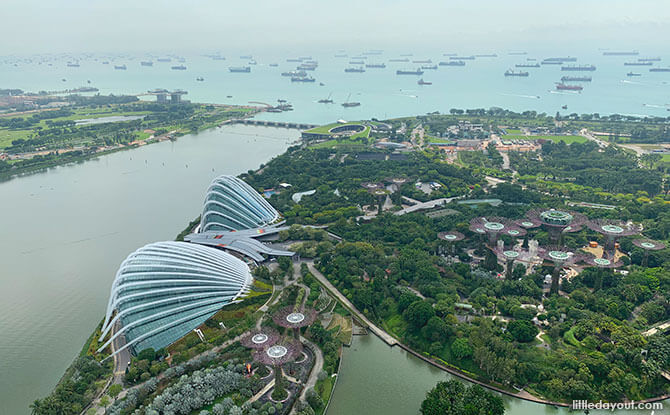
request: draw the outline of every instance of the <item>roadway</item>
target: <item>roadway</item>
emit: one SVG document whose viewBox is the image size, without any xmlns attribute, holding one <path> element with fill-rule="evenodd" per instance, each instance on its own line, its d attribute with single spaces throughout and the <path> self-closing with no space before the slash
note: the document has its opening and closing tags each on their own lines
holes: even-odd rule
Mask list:
<svg viewBox="0 0 670 415">
<path fill-rule="evenodd" d="M 127 348 L 120 351 L 118 354 L 114 355 L 114 373 L 113 371 L 114 378 L 113 383 L 118 384 L 122 384 L 127 368 L 131 360 L 131 356 L 129 348 Z M 124 347 L 126 343 L 124 335 L 120 335 L 111 343 L 112 353 Z M 117 331 L 121 329 L 120 321 L 117 320 L 113 327 L 111 335 L 113 336 Z"/>
<path fill-rule="evenodd" d="M 371 331 L 389 345 L 392 346 L 398 344 L 398 341 L 393 337 L 377 326 L 373 323 L 365 316 L 335 287 L 331 283 L 323 274 L 314 267 L 313 261 L 305 261 L 312 275 L 333 295 L 353 313 L 357 319 L 366 325 L 370 331 Z"/>
</svg>

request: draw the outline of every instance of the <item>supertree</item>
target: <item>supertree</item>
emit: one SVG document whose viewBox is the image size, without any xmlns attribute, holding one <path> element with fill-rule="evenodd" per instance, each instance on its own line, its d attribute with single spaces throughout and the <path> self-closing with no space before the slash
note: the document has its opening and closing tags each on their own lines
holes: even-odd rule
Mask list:
<svg viewBox="0 0 670 415">
<path fill-rule="evenodd" d="M 543 226 L 548 233 L 552 244 L 562 244 L 561 237 L 563 233 L 581 231 L 581 225 L 587 221 L 587 217 L 577 212 L 563 211 L 552 209 L 532 209 L 525 214 L 527 218 L 516 222 L 526 228 L 530 228 L 539 226 Z"/>
<path fill-rule="evenodd" d="M 455 246 L 454 247 L 455 242 L 463 240 L 465 237 L 463 234 L 457 231 L 447 231 L 438 233 L 438 238 L 441 240 L 446 241 L 450 251 L 453 255 Z"/>
<path fill-rule="evenodd" d="M 252 330 L 239 341 L 245 347 L 258 350 L 263 349 L 269 347 L 273 345 L 279 341 L 280 337 L 279 333 L 275 330 L 269 327 L 261 327 L 263 328 Z"/>
<path fill-rule="evenodd" d="M 603 253 L 603 257 L 614 258 L 616 241 L 621 237 L 635 235 L 641 232 L 641 228 L 629 222 L 625 222 L 617 220 L 601 219 L 595 219 L 587 222 L 587 226 L 594 231 L 603 234 L 605 237 L 605 241 Z"/>
<path fill-rule="evenodd" d="M 276 312 L 273 316 L 273 321 L 278 325 L 285 328 L 293 328 L 295 340 L 299 340 L 299 329 L 311 325 L 316 320 L 317 312 L 313 308 L 305 307 L 287 306 Z"/>
<path fill-rule="evenodd" d="M 557 246 L 547 247 L 538 249 L 538 255 L 543 259 L 550 261 L 554 263 L 554 269 L 552 275 L 552 279 L 550 291 L 550 294 L 558 293 L 559 284 L 560 270 L 565 266 L 573 265 L 584 260 L 588 257 L 586 255 L 573 251 L 565 247 Z"/>
<path fill-rule="evenodd" d="M 661 250 L 665 248 L 665 244 L 661 242 L 648 239 L 637 239 L 633 241 L 634 245 L 643 249 L 644 251 L 644 256 L 642 262 L 642 266 L 647 267 L 648 265 L 648 259 L 650 251 Z"/>
<path fill-rule="evenodd" d="M 617 268 L 622 266 L 623 262 L 619 260 L 611 260 L 604 258 L 599 258 L 592 256 L 585 259 L 584 262 L 590 266 L 601 268 Z"/>
<path fill-rule="evenodd" d="M 532 259 L 533 255 L 529 251 L 513 249 L 507 249 L 507 250 L 500 246 L 496 246 L 494 250 L 497 256 L 505 262 L 506 269 L 505 274 L 506 279 L 512 279 L 512 273 L 515 260 L 516 261 L 528 262 Z"/>
<path fill-rule="evenodd" d="M 254 360 L 259 363 L 272 366 L 275 373 L 275 386 L 272 395 L 273 399 L 278 400 L 284 400 L 286 393 L 283 385 L 282 366 L 290 362 L 302 354 L 302 344 L 296 339 L 289 337 L 284 337 L 273 345 L 256 351 L 253 355 Z"/>
<path fill-rule="evenodd" d="M 493 248 L 499 235 L 504 234 L 514 237 L 521 237 L 526 234 L 526 230 L 518 226 L 513 222 L 501 217 L 491 217 L 487 218 L 483 217 L 472 218 L 470 222 L 470 230 L 481 235 L 487 234 L 489 238 L 489 245 Z"/>
</svg>

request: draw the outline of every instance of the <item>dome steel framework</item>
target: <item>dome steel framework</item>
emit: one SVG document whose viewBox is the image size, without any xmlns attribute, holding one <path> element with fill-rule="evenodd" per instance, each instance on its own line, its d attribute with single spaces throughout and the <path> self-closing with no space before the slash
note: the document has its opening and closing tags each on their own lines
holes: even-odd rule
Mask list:
<svg viewBox="0 0 670 415">
<path fill-rule="evenodd" d="M 136 352 L 149 348 L 158 349 L 168 346 L 202 324 L 225 305 L 235 302 L 248 291 L 253 280 L 249 268 L 244 262 L 221 250 L 183 242 L 168 241 L 149 244 L 129 255 L 122 263 L 113 282 L 105 319 L 102 327 L 101 342 L 111 331 L 111 337 L 99 348 L 100 352 L 122 335 L 125 342 L 120 348 L 118 342 L 114 355 L 127 347 Z"/>
</svg>

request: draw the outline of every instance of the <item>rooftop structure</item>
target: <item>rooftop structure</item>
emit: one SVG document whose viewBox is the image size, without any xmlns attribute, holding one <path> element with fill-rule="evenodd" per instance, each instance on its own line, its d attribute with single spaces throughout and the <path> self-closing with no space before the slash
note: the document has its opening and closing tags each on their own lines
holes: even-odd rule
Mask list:
<svg viewBox="0 0 670 415">
<path fill-rule="evenodd" d="M 596 267 L 603 268 L 617 268 L 622 266 L 623 262 L 619 260 L 612 260 L 604 258 L 590 257 L 585 259 L 586 264 Z"/>
<path fill-rule="evenodd" d="M 122 263 L 113 282 L 105 319 L 102 327 L 101 342 L 111 330 L 111 337 L 98 349 L 99 353 L 118 337 L 123 336 L 125 343 L 122 347 L 117 347 L 113 354 L 127 348 L 137 352 L 149 348 L 158 349 L 168 346 L 202 324 L 224 306 L 235 302 L 247 292 L 253 280 L 248 266 L 240 260 L 223 251 L 189 243 L 169 241 L 149 244 L 130 254 Z"/>
<path fill-rule="evenodd" d="M 207 191 L 201 222 L 200 231 L 237 231 L 265 227 L 276 222 L 280 216 L 278 212 L 257 192 L 253 188 L 237 177 L 229 175 L 223 175 L 213 180 Z"/>
<path fill-rule="evenodd" d="M 209 231 L 191 234 L 184 237 L 185 241 L 224 249 L 236 252 L 252 259 L 257 262 L 263 262 L 266 258 L 262 255 L 273 256 L 293 256 L 294 252 L 276 249 L 260 242 L 256 238 L 274 234 L 289 228 L 287 227 L 269 227 L 231 232 L 221 231 Z"/>
<path fill-rule="evenodd" d="M 515 261 L 520 261 L 527 262 L 537 255 L 531 251 L 527 251 L 519 249 L 505 249 L 502 245 L 502 240 L 499 244 L 494 250 L 494 251 L 499 258 L 505 261 L 506 271 L 505 275 L 506 279 L 511 279 L 512 277 L 513 266 Z"/>
</svg>

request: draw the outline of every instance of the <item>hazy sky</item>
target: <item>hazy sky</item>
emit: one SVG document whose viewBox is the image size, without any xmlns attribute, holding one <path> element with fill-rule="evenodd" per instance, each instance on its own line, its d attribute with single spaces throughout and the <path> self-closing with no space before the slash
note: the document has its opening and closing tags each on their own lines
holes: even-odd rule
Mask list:
<svg viewBox="0 0 670 415">
<path fill-rule="evenodd" d="M 670 0 L 664 0 L 416 0 L 410 1 L 388 0 L 39 0 L 0 0 L 1 23 L 0 28 L 0 55 L 42 52 L 189 50 L 247 50 L 251 52 L 276 49 L 287 50 L 326 48 L 378 48 L 389 49 L 418 48 L 454 51 L 500 49 L 527 49 L 552 47 L 561 50 L 579 47 L 633 48 L 643 50 L 647 46 L 659 49 L 670 37 Z"/>
</svg>

